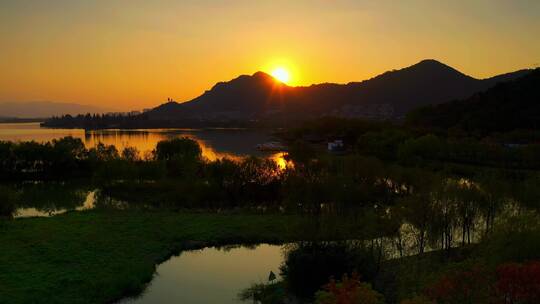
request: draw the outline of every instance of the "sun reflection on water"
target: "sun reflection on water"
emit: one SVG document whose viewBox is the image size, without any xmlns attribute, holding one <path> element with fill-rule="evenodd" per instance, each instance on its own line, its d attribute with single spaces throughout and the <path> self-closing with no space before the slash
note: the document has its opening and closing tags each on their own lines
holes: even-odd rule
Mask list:
<svg viewBox="0 0 540 304">
<path fill-rule="evenodd" d="M 271 155 L 268 158 L 274 161 L 277 165 L 279 169 L 284 170 L 288 168 L 294 168 L 294 164 L 291 160 L 287 158 L 287 153 L 285 152 L 279 152 Z"/>
<path fill-rule="evenodd" d="M 127 147 L 134 147 L 139 151 L 141 158 L 150 158 L 154 149 L 159 141 L 182 137 L 187 137 L 194 140 L 200 145 L 203 157 L 209 161 L 227 158 L 234 161 L 240 161 L 246 157 L 252 155 L 273 160 L 281 170 L 293 166 L 293 162 L 287 159 L 287 153 L 283 152 L 267 153 L 255 150 L 255 146 L 271 140 L 269 136 L 261 132 L 238 129 L 220 129 L 210 130 L 188 129 L 113 129 L 86 131 L 79 129 L 56 129 L 40 128 L 39 123 L 26 123 L 24 124 L 0 124 L 0 140 L 23 141 L 34 140 L 38 142 L 45 142 L 67 136 L 71 136 L 81 139 L 87 148 L 95 147 L 97 144 L 114 145 L 120 152 Z"/>
</svg>

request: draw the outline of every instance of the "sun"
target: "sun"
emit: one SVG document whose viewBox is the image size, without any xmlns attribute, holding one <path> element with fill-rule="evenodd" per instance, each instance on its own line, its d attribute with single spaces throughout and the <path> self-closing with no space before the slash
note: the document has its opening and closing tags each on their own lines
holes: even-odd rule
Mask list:
<svg viewBox="0 0 540 304">
<path fill-rule="evenodd" d="M 291 78 L 290 74 L 288 70 L 282 67 L 277 67 L 279 68 L 275 68 L 271 73 L 271 74 L 273 77 L 281 82 L 286 84 L 290 82 Z"/>
</svg>

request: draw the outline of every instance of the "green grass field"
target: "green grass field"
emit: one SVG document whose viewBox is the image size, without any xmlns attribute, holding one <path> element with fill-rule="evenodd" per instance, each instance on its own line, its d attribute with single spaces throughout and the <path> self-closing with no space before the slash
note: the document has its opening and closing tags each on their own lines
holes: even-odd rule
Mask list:
<svg viewBox="0 0 540 304">
<path fill-rule="evenodd" d="M 190 213 L 127 211 L 88 211 L 71 213 L 47 218 L 27 218 L 0 222 L 0 303 L 106 303 L 140 291 L 152 278 L 156 265 L 182 250 L 202 248 L 206 246 L 260 242 L 277 243 L 300 240 L 321 239 L 354 238 L 354 230 L 341 224 L 328 224 L 314 223 L 313 219 L 305 216 L 281 215 Z M 325 230 L 324 234 L 317 232 Z"/>
</svg>

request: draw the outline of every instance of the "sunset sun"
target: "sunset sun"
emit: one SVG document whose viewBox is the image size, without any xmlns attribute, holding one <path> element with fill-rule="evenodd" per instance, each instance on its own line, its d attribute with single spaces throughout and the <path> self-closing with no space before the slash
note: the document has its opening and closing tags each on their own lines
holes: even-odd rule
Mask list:
<svg viewBox="0 0 540 304">
<path fill-rule="evenodd" d="M 271 73 L 272 76 L 281 82 L 286 84 L 289 83 L 291 78 L 290 73 L 288 70 L 282 67 L 277 67 L 279 68 L 275 68 Z"/>
</svg>

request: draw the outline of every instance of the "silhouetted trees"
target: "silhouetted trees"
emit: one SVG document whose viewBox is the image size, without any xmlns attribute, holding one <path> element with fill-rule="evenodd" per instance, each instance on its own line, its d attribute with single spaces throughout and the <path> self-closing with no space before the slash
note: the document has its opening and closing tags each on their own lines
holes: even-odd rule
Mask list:
<svg viewBox="0 0 540 304">
<path fill-rule="evenodd" d="M 194 140 L 183 138 L 160 142 L 151 157 L 142 160 L 136 149 L 128 147 L 119 152 L 115 147 L 99 144 L 91 148 L 85 148 L 81 140 L 68 137 L 47 143 L 27 142 L 0 142 L 0 177 L 4 180 L 24 180 L 90 178 L 98 183 L 103 204 L 121 202 L 141 208 L 200 208 L 223 209 L 240 208 L 308 213 L 316 215 L 331 214 L 347 215 L 356 214 L 369 224 L 361 231 L 366 235 L 392 238 L 398 252 L 403 255 L 415 252 L 421 253 L 436 248 L 449 250 L 459 244 L 468 245 L 491 233 L 497 218 L 508 208 L 519 210 L 539 210 L 538 175 L 530 172 L 481 169 L 478 173 L 465 176 L 442 170 L 438 171 L 427 167 L 409 167 L 424 158 L 446 159 L 440 154 L 449 143 L 433 135 L 404 140 L 401 135 L 395 137 L 400 144 L 375 146 L 398 148 L 397 161 L 384 163 L 375 157 L 354 153 L 337 157 L 323 154 L 311 149 L 294 149 L 289 157 L 294 163 L 286 168 L 280 168 L 272 160 L 252 157 L 236 160 L 224 159 L 213 161 L 203 160 L 201 149 Z"/>
<path fill-rule="evenodd" d="M 282 276 L 284 278 L 287 289 L 295 295 L 303 299 L 309 299 L 331 278 L 341 277 L 354 271 L 360 273 L 363 280 L 368 282 L 374 279 L 377 274 L 380 261 L 377 257 L 376 253 L 371 248 L 359 243 L 334 243 L 302 243 L 292 250 L 288 251 L 284 263 L 281 268 Z"/>
<path fill-rule="evenodd" d="M 6 187 L 0 185 L 0 221 L 3 219 L 12 217 L 16 209 L 16 204 L 15 200 L 16 198 L 16 194 L 10 189 Z"/>
<path fill-rule="evenodd" d="M 418 128 L 450 130 L 455 133 L 460 132 L 476 135 L 487 135 L 494 132 L 505 132 L 517 130 L 538 130 L 540 126 L 540 106 L 538 102 L 540 98 L 540 69 L 537 69 L 516 80 L 499 84 L 483 93 L 478 93 L 467 99 L 420 108 L 408 114 L 407 119 L 408 124 Z"/>
</svg>

